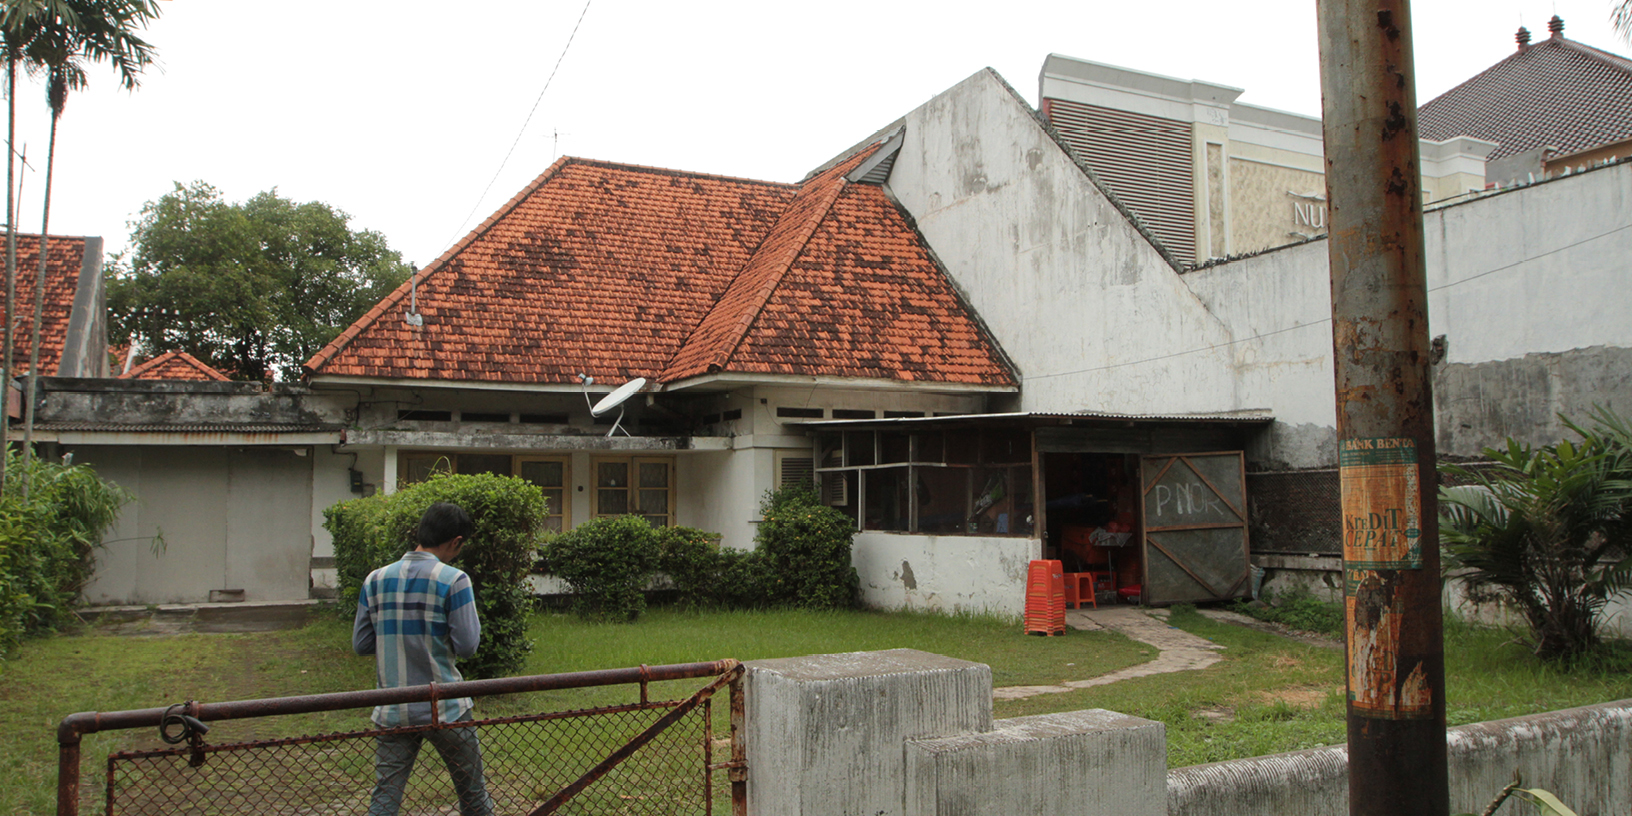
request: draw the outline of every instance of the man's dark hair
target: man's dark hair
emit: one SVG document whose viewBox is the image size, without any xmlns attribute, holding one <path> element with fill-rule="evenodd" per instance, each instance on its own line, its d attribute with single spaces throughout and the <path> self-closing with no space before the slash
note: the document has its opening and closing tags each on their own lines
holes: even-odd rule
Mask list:
<svg viewBox="0 0 1632 816">
<path fill-rule="evenodd" d="M 473 524 L 467 512 L 457 505 L 445 502 L 437 502 L 428 507 L 417 526 L 416 539 L 419 547 L 430 548 L 439 546 L 456 537 L 463 537 L 468 540 L 473 531 Z"/>
</svg>

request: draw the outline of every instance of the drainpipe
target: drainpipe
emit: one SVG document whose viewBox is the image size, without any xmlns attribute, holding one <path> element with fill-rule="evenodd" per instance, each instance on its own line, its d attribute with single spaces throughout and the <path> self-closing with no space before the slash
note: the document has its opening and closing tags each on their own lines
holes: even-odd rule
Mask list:
<svg viewBox="0 0 1632 816">
<path fill-rule="evenodd" d="M 1318 0 L 1318 13 L 1329 226 L 1337 427 L 1343 515 L 1348 699 L 1349 811 L 1352 816 L 1444 816 L 1448 810 L 1440 564 L 1420 166 L 1408 0 Z"/>
</svg>

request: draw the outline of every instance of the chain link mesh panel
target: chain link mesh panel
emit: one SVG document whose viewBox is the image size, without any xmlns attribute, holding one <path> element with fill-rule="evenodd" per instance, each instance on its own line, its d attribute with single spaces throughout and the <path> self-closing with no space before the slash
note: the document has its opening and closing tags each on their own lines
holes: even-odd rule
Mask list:
<svg viewBox="0 0 1632 816">
<path fill-rule="evenodd" d="M 133 816 L 247 814 L 282 816 L 366 813 L 374 787 L 376 748 L 380 736 L 410 734 L 423 739 L 399 812 L 403 814 L 459 814 L 454 779 L 427 735 L 438 726 L 328 734 L 317 736 L 111 754 L 107 771 L 107 813 Z M 672 701 L 441 725 L 442 730 L 466 728 L 477 731 L 487 791 L 495 814 L 528 814 L 621 748 L 681 703 Z M 708 705 L 693 709 L 560 807 L 557 813 L 632 814 L 695 814 L 711 812 L 710 791 L 729 788 L 723 778 L 708 781 Z"/>
</svg>

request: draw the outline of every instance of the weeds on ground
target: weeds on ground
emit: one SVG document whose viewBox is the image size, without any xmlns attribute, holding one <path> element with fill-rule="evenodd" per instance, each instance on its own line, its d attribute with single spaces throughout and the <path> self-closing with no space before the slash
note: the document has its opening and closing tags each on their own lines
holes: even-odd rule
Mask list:
<svg viewBox="0 0 1632 816">
<path fill-rule="evenodd" d="M 1283 625 L 1295 630 L 1310 632 L 1337 638 L 1344 637 L 1345 615 L 1342 605 L 1315 598 L 1307 589 L 1297 588 L 1275 595 L 1265 592 L 1263 607 L 1244 602 L 1238 602 L 1229 607 L 1232 611 L 1262 620 Z"/>
</svg>

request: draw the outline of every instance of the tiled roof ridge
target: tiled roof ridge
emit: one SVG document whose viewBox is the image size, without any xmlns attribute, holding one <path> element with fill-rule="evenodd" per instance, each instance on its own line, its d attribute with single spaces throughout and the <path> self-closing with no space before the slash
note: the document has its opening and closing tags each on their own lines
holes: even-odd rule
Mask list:
<svg viewBox="0 0 1632 816">
<path fill-rule="evenodd" d="M 847 184 L 843 175 L 874 152 L 865 150 L 820 175 L 805 182 L 751 257 L 675 355 L 662 375 L 662 380 L 666 382 L 723 369 L 752 327 L 755 320 L 793 263 L 797 260 Z"/>
<path fill-rule="evenodd" d="M 690 171 L 647 165 L 577 157 L 562 157 L 570 160 L 574 164 L 647 173 L 675 177 L 692 178 L 751 184 L 783 188 L 798 188 L 800 183 L 792 182 L 781 182 L 738 176 Z"/>
<path fill-rule="evenodd" d="M 582 161 L 570 156 L 562 156 L 491 215 L 423 269 L 410 275 L 409 279 L 387 295 L 303 365 L 308 376 L 341 351 L 361 333 L 403 300 L 415 284 L 415 279 L 428 280 L 431 275 L 441 270 L 444 264 L 484 234 L 567 166 Z"/>
<path fill-rule="evenodd" d="M 1471 77 L 1419 106 L 1419 113 L 1466 88 L 1480 84 L 1487 76 L 1511 63 L 1534 53 L 1538 55 L 1545 49 L 1555 47 L 1563 47 L 1604 62 L 1619 70 L 1632 72 L 1632 60 L 1596 48 L 1567 38 L 1560 37 L 1544 39 L 1524 46 Z"/>
<path fill-rule="evenodd" d="M 211 380 L 220 381 L 231 381 L 229 378 L 216 369 L 201 361 L 189 353 L 182 351 L 169 351 L 134 366 L 127 372 L 122 373 L 115 378 L 120 379 L 143 379 L 143 374 L 161 368 L 172 361 L 178 362 L 197 371 Z"/>
</svg>

